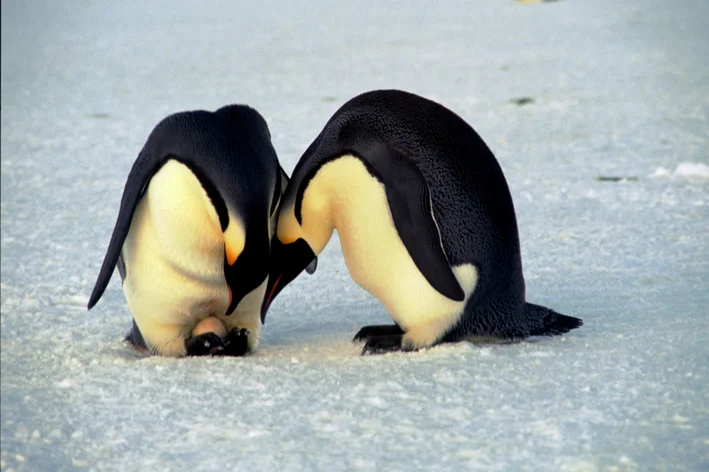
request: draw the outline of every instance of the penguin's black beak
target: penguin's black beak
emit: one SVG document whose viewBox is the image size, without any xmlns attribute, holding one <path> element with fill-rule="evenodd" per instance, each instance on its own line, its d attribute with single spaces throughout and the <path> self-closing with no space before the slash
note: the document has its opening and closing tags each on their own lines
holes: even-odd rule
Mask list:
<svg viewBox="0 0 709 472">
<path fill-rule="evenodd" d="M 261 319 L 263 323 L 271 303 L 280 292 L 305 269 L 311 274 L 314 272 L 317 265 L 317 259 L 315 254 L 305 240 L 299 239 L 292 243 L 288 244 L 281 243 L 278 237 L 274 237 L 271 248 L 269 276 L 266 293 L 261 310 Z"/>
</svg>

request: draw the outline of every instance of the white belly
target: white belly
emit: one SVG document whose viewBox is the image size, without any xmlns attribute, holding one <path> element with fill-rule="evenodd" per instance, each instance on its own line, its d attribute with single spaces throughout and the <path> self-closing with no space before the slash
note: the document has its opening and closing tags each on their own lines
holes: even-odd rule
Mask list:
<svg viewBox="0 0 709 472">
<path fill-rule="evenodd" d="M 435 331 L 444 330 L 456 322 L 462 313 L 467 299 L 474 289 L 477 279 L 475 268 L 470 264 L 454 267 L 453 271 L 466 295 L 464 302 L 457 302 L 446 297 L 433 288 L 415 265 L 397 232 L 392 218 L 383 184 L 370 175 L 362 163 L 356 157 L 343 157 L 325 165 L 318 173 L 318 182 L 337 182 L 337 188 L 329 193 L 335 200 L 332 210 L 332 217 L 340 239 L 346 264 L 351 276 L 356 283 L 376 297 L 385 307 L 394 321 L 406 332 L 420 326 L 427 335 L 434 337 L 442 333 L 433 333 L 427 327 L 435 326 Z M 422 345 L 428 344 L 424 339 Z"/>
<path fill-rule="evenodd" d="M 184 339 L 188 337 L 197 322 L 209 316 L 217 316 L 222 320 L 229 303 L 229 290 L 225 280 L 223 267 L 225 254 L 224 239 L 216 212 L 198 180 L 186 166 L 175 161 L 169 161 L 153 177 L 144 196 L 136 209 L 122 252 L 126 268 L 126 277 L 122 285 L 129 308 L 147 344 L 154 350 L 165 355 L 184 355 Z"/>
</svg>

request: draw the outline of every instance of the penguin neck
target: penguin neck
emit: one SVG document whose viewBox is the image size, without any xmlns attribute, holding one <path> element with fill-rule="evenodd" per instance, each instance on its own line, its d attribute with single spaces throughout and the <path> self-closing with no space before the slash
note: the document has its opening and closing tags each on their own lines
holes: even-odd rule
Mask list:
<svg viewBox="0 0 709 472">
<path fill-rule="evenodd" d="M 297 233 L 301 237 L 307 242 L 313 252 L 317 256 L 322 252 L 332 236 L 335 226 L 335 222 L 333 216 L 333 206 L 331 200 L 333 191 L 330 184 L 326 181 L 328 177 L 322 176 L 318 173 L 309 183 L 304 193 L 301 203 L 301 221 Z M 293 223 L 295 223 L 295 217 L 292 217 Z"/>
<path fill-rule="evenodd" d="M 364 181 L 370 182 L 375 179 L 368 171 L 360 159 L 351 155 L 345 155 L 323 165 L 311 179 L 303 195 L 301 206 L 302 223 L 305 239 L 317 255 L 322 251 L 336 228 L 339 233 L 350 231 L 352 225 L 363 224 L 363 222 L 353 221 L 353 215 L 360 212 L 352 210 L 368 207 L 371 198 Z M 383 187 L 383 184 L 376 182 Z"/>
</svg>

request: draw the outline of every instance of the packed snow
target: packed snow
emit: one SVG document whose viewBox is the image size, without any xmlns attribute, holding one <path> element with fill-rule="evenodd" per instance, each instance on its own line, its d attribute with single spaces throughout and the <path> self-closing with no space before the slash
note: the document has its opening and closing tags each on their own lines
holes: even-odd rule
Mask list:
<svg viewBox="0 0 709 472">
<path fill-rule="evenodd" d="M 665 2 L 655 0 L 526 2 L 477 0 L 442 2 L 228 2 L 115 1 L 2 2 L 1 207 L 1 371 L 0 468 L 4 471 L 121 470 L 247 470 L 251 471 L 352 470 L 548 470 L 552 471 L 709 470 L 709 54 L 709 7 L 704 0 Z M 350 281 L 336 237 L 329 244 L 314 275 L 302 275 L 277 298 L 269 313 L 258 353 L 244 358 L 166 358 L 141 356 L 121 341 L 131 324 L 117 273 L 96 309 L 85 309 L 113 227 L 127 172 L 153 126 L 167 114 L 188 109 L 215 109 L 228 103 L 249 103 L 267 118 L 281 163 L 288 172 L 334 111 L 353 95 L 376 88 L 401 88 L 439 101 L 465 118 L 492 148 L 505 172 L 516 206 L 529 301 L 584 319 L 584 326 L 565 336 L 494 345 L 453 344 L 415 353 L 359 357 L 361 346 L 349 341 L 361 326 L 391 320 L 378 302 Z"/>
<path fill-rule="evenodd" d="M 650 177 L 677 177 L 691 179 L 709 179 L 709 165 L 701 163 L 689 162 L 682 162 L 676 166 L 676 168 L 671 172 L 663 167 L 658 167 Z"/>
</svg>

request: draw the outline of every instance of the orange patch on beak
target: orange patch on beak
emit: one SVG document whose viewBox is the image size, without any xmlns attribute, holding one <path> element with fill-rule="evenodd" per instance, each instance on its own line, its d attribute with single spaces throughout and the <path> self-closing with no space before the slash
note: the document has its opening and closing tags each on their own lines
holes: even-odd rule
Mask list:
<svg viewBox="0 0 709 472">
<path fill-rule="evenodd" d="M 272 301 L 277 288 L 282 276 L 279 276 L 276 280 L 276 281 L 272 287 L 266 298 L 266 307 L 269 307 Z"/>
</svg>

